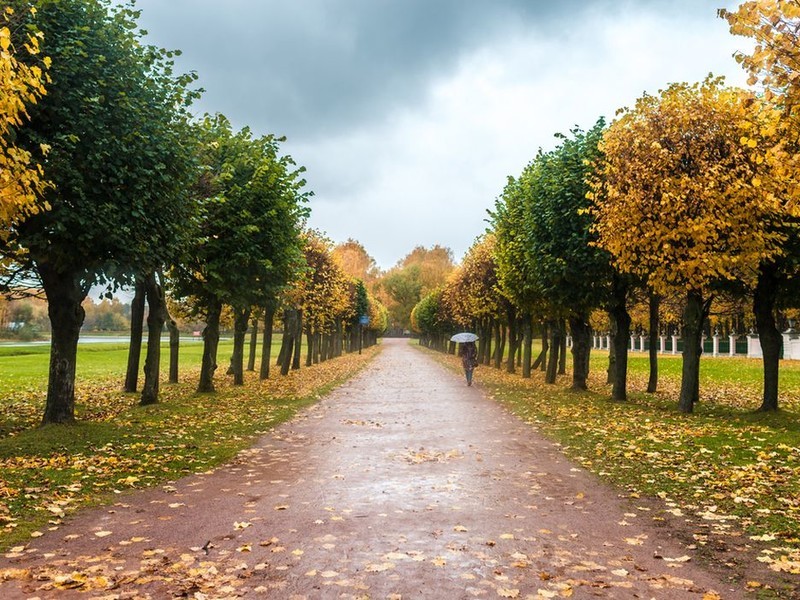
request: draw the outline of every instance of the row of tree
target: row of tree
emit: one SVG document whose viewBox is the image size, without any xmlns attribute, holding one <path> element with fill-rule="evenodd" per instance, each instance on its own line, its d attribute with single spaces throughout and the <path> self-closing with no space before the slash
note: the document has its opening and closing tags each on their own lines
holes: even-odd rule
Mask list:
<svg viewBox="0 0 800 600">
<path fill-rule="evenodd" d="M 330 246 L 320 235 L 304 231 L 308 210 L 303 169 L 279 150 L 282 139 L 272 135 L 254 136 L 247 127 L 237 132 L 221 114 L 195 119 L 188 110 L 200 92 L 193 88 L 195 75 L 174 72 L 174 53 L 143 43 L 133 3 L 117 6 L 105 0 L 8 0 L 0 29 L 1 141 L 0 290 L 9 297 L 44 291 L 51 327 L 49 384 L 43 423 L 73 422 L 77 342 L 85 314 L 82 304 L 92 286 L 107 286 L 109 295 L 120 286 L 134 286 L 131 364 L 137 369 L 145 299 L 148 306 L 148 340 L 142 403 L 157 401 L 161 330 L 170 320 L 165 304 L 168 294 L 206 322 L 199 391 L 212 391 L 222 307 L 231 309 L 235 324 L 234 378 L 240 383 L 244 333 L 255 309 L 270 319 L 282 305 L 306 319 L 290 318 L 290 332 L 307 330 L 316 356 L 336 354 L 322 342 L 332 329 L 372 311 L 374 329 L 382 328 L 381 309 L 339 268 L 332 267 Z"/>
<path fill-rule="evenodd" d="M 414 317 L 418 328 L 433 340 L 461 327 L 476 327 L 485 341 L 495 337 L 497 366 L 507 335 L 509 371 L 521 359 L 524 376 L 530 376 L 532 323 L 543 321 L 548 332 L 547 382 L 555 381 L 567 323 L 573 344 L 573 388 L 586 389 L 593 313 L 605 311 L 613 337 L 610 370 L 613 399 L 625 401 L 631 297 L 639 289 L 650 299 L 650 336 L 658 336 L 659 303 L 664 299 L 682 298 L 683 367 L 679 409 L 691 413 L 699 395 L 699 365 L 703 327 L 715 299 L 750 299 L 764 355 L 764 389 L 761 410 L 778 409 L 778 370 L 782 339 L 776 323 L 776 312 L 796 302 L 796 282 L 800 273 L 800 240 L 798 202 L 800 112 L 799 46 L 800 11 L 793 2 L 745 2 L 737 11 L 719 13 L 731 23 L 731 32 L 752 37 L 758 42 L 753 54 L 736 57 L 751 72 L 751 84 L 762 83 L 757 90 L 733 89 L 711 76 L 698 84 L 673 84 L 655 96 L 645 94 L 631 109 L 623 109 L 608 127 L 602 119 L 589 131 L 573 130 L 553 151 L 539 152 L 518 177 L 509 179 L 491 214 L 492 230 L 475 244 L 454 277 L 416 306 Z M 651 342 L 651 392 L 657 381 L 656 343 Z"/>
</svg>

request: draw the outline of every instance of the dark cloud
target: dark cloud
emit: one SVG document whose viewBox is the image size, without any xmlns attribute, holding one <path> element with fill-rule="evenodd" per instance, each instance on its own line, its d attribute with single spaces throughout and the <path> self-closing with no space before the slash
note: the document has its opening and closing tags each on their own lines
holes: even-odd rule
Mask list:
<svg viewBox="0 0 800 600">
<path fill-rule="evenodd" d="M 139 0 L 136 6 L 142 10 L 141 25 L 150 32 L 150 40 L 163 47 L 184 51 L 179 67 L 199 72 L 201 85 L 207 89 L 200 109 L 226 113 L 238 126 L 249 125 L 256 131 L 285 134 L 298 141 L 335 134 L 381 118 L 396 107 L 412 106 L 424 98 L 429 82 L 455 68 L 464 54 L 502 36 L 533 31 L 542 36 L 553 36 L 567 31 L 586 9 L 627 10 L 658 2 L 630 2 L 566 0 L 490 0 L 480 1 L 444 0 L 225 0 Z M 666 10 L 713 10 L 711 1 L 661 1 Z"/>
</svg>

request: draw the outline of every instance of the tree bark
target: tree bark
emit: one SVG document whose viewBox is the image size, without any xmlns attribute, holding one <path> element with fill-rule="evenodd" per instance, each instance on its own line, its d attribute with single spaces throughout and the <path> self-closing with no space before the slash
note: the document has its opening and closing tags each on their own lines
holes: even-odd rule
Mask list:
<svg viewBox="0 0 800 600">
<path fill-rule="evenodd" d="M 234 379 L 233 384 L 239 386 L 244 385 L 244 353 L 245 341 L 250 319 L 251 307 L 234 308 L 234 343 L 231 361 L 232 372 Z"/>
<path fill-rule="evenodd" d="M 281 375 L 287 376 L 291 367 L 292 357 L 295 345 L 295 341 L 297 317 L 297 310 L 291 309 L 284 310 L 284 328 L 282 344 L 279 357 L 281 369 Z"/>
<path fill-rule="evenodd" d="M 495 321 L 493 326 L 494 336 L 494 342 L 495 346 L 493 358 L 495 368 L 500 369 L 502 362 L 502 358 L 504 347 L 504 341 L 503 337 L 502 326 L 499 321 Z"/>
<path fill-rule="evenodd" d="M 588 316 L 578 314 L 570 317 L 569 321 L 572 338 L 573 369 L 572 390 L 579 391 L 583 391 L 587 390 L 587 378 L 589 370 L 589 362 L 591 346 L 591 328 L 588 322 Z"/>
<path fill-rule="evenodd" d="M 76 273 L 62 273 L 50 268 L 45 262 L 37 266 L 48 302 L 48 313 L 51 325 L 51 343 L 47 398 L 42 424 L 71 423 L 75 421 L 74 409 L 75 401 L 74 388 L 78 338 L 85 316 L 85 312 L 81 304 L 86 296 Z"/>
<path fill-rule="evenodd" d="M 682 335 L 684 342 L 681 389 L 679 403 L 679 411 L 690 414 L 699 398 L 699 376 L 700 358 L 702 351 L 702 328 L 710 303 L 704 300 L 699 290 L 692 290 L 687 293 L 686 303 L 683 314 L 683 324 Z"/>
<path fill-rule="evenodd" d="M 763 412 L 779 410 L 778 394 L 779 386 L 779 363 L 783 340 L 775 320 L 775 309 L 780 282 L 777 267 L 772 263 L 760 265 L 757 282 L 754 295 L 753 310 L 762 349 L 763 361 L 763 390 L 762 403 L 759 410 Z"/>
<path fill-rule="evenodd" d="M 549 334 L 548 323 L 543 323 L 541 328 L 542 334 L 542 348 L 536 360 L 533 364 L 531 368 L 533 370 L 539 369 L 543 371 L 546 371 L 547 358 L 549 350 Z"/>
<path fill-rule="evenodd" d="M 272 343 L 275 309 L 269 304 L 265 307 L 264 322 L 264 330 L 262 338 L 262 347 L 260 371 L 260 380 L 268 379 L 270 374 L 271 349 Z"/>
<path fill-rule="evenodd" d="M 203 331 L 204 348 L 202 357 L 200 378 L 198 388 L 198 393 L 211 393 L 215 391 L 213 378 L 217 367 L 217 352 L 219 341 L 219 325 L 222 306 L 218 300 L 215 299 L 209 303 L 206 325 Z"/>
<path fill-rule="evenodd" d="M 294 345 L 295 343 L 294 353 L 292 361 L 292 370 L 299 370 L 301 365 L 301 357 L 302 337 L 304 316 L 302 310 L 297 310 L 297 321 L 295 325 L 296 328 L 294 338 Z"/>
<path fill-rule="evenodd" d="M 125 381 L 123 391 L 134 394 L 137 390 L 143 332 L 145 297 L 145 288 L 144 281 L 141 277 L 137 277 L 136 279 L 134 296 L 131 303 L 131 312 L 130 341 Z"/>
<path fill-rule="evenodd" d="M 306 341 L 307 345 L 305 363 L 305 367 L 311 367 L 314 362 L 315 342 L 315 335 L 311 328 L 310 322 L 309 324 L 308 322 L 306 332 Z"/>
<path fill-rule="evenodd" d="M 180 338 L 180 331 L 175 320 L 170 317 L 167 321 L 167 326 L 169 333 L 169 346 L 170 350 L 169 369 L 169 378 L 168 380 L 170 384 L 177 384 L 179 380 L 179 360 Z"/>
<path fill-rule="evenodd" d="M 559 341 L 559 357 L 558 374 L 562 375 L 566 374 L 566 323 L 564 319 L 559 320 L 559 327 L 561 334 Z"/>
<path fill-rule="evenodd" d="M 612 386 L 615 380 L 616 366 L 615 339 L 616 341 L 616 322 L 614 317 L 610 310 L 608 313 L 610 327 L 609 334 L 609 355 L 607 371 L 607 378 L 606 383 Z"/>
<path fill-rule="evenodd" d="M 523 332 L 522 374 L 522 378 L 531 378 L 532 345 L 532 315 L 529 313 L 525 313 L 522 324 Z"/>
<path fill-rule="evenodd" d="M 609 308 L 609 315 L 612 321 L 612 339 L 610 352 L 613 357 L 612 401 L 620 402 L 627 401 L 628 341 L 630 331 L 631 318 L 627 310 L 627 302 L 628 286 L 622 278 L 615 274 L 612 278 L 612 296 Z"/>
<path fill-rule="evenodd" d="M 515 373 L 519 333 L 518 332 L 516 311 L 511 304 L 506 311 L 508 319 L 508 346 L 509 350 L 506 362 L 506 371 L 511 374 Z"/>
<path fill-rule="evenodd" d="M 165 300 L 162 287 L 156 279 L 156 274 L 152 272 L 145 277 L 145 291 L 148 307 L 147 325 L 148 329 L 148 337 L 144 371 L 145 378 L 142 393 L 140 400 L 140 405 L 149 405 L 158 403 L 160 367 L 161 349 L 161 336 L 166 318 Z"/>
<path fill-rule="evenodd" d="M 258 319 L 257 316 L 252 319 L 252 326 L 249 347 L 249 356 L 248 360 L 247 371 L 254 371 L 257 353 L 258 329 Z"/>
<path fill-rule="evenodd" d="M 659 322 L 660 296 L 651 292 L 649 299 L 649 379 L 647 389 L 647 393 L 656 393 L 658 386 L 658 349 L 660 320 Z"/>
<path fill-rule="evenodd" d="M 556 381 L 559 359 L 559 355 L 561 347 L 561 332 L 560 323 L 556 321 L 549 322 L 548 328 L 550 332 L 550 341 L 549 345 L 550 349 L 546 372 L 545 382 L 553 385 Z"/>
</svg>

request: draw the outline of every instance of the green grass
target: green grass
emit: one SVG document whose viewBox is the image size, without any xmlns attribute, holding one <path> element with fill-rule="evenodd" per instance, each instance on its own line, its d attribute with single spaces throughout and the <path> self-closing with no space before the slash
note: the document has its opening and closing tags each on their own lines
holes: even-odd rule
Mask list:
<svg viewBox="0 0 800 600">
<path fill-rule="evenodd" d="M 710 545 L 710 538 L 722 539 L 734 558 L 733 548 L 744 548 L 748 561 L 764 561 L 764 572 L 771 577 L 772 593 L 790 595 L 800 590 L 796 578 L 800 571 L 800 362 L 781 362 L 781 410 L 776 413 L 760 413 L 761 367 L 760 360 L 724 357 L 702 359 L 700 400 L 693 415 L 684 415 L 677 410 L 681 365 L 680 356 L 662 356 L 659 361 L 659 393 L 645 394 L 650 365 L 645 355 L 631 354 L 629 368 L 629 400 L 625 403 L 610 402 L 610 387 L 606 383 L 607 352 L 594 351 L 591 363 L 590 392 L 570 392 L 571 375 L 560 376 L 555 385 L 545 385 L 543 373 L 536 372 L 529 381 L 483 365 L 476 372 L 476 380 L 499 402 L 547 436 L 561 444 L 567 455 L 609 482 L 635 501 L 654 500 L 657 518 L 698 537 L 695 542 L 701 555 Z M 456 356 L 436 355 L 454 370 L 461 369 Z"/>
<path fill-rule="evenodd" d="M 161 403 L 140 408 L 137 394 L 124 394 L 121 389 L 128 348 L 112 344 L 87 345 L 79 348 L 76 394 L 77 425 L 37 427 L 43 411 L 48 355 L 38 351 L 23 355 L 0 354 L 0 551 L 26 543 L 34 532 L 57 526 L 65 516 L 79 507 L 107 502 L 114 493 L 161 484 L 187 474 L 205 471 L 231 459 L 241 450 L 250 446 L 256 436 L 285 421 L 335 386 L 360 370 L 379 349 L 368 349 L 361 355 L 354 353 L 261 382 L 256 373 L 246 373 L 245 387 L 233 386 L 224 371 L 232 347 L 230 343 L 220 344 L 216 382 L 218 389 L 214 395 L 196 393 L 202 343 L 181 345 L 181 384 L 161 386 Z"/>
</svg>

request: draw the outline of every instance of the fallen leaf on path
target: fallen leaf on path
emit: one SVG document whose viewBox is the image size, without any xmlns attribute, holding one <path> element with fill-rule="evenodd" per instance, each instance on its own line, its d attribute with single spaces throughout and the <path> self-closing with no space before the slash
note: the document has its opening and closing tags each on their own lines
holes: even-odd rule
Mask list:
<svg viewBox="0 0 800 600">
<path fill-rule="evenodd" d="M 321 573 L 320 576 L 324 578 L 333 578 L 338 576 L 339 574 L 338 572 L 330 570 Z"/>
</svg>

